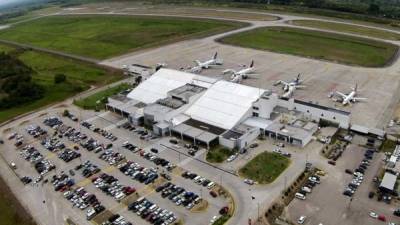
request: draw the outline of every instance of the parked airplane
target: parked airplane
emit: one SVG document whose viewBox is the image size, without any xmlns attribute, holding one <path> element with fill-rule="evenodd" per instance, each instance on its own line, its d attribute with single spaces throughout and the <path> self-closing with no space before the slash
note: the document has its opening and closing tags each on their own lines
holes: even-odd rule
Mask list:
<svg viewBox="0 0 400 225">
<path fill-rule="evenodd" d="M 223 64 L 221 59 L 218 59 L 217 56 L 218 54 L 217 51 L 211 59 L 204 62 L 198 61 L 200 60 L 195 60 L 195 62 L 197 65 L 197 66 L 202 68 L 203 69 L 208 69 L 210 66 L 221 65 Z"/>
<path fill-rule="evenodd" d="M 195 66 L 193 67 L 189 67 L 184 71 L 187 72 L 191 73 L 200 74 L 202 71 L 202 67 L 200 66 Z"/>
<path fill-rule="evenodd" d="M 223 74 L 232 74 L 230 82 L 240 83 L 243 79 L 246 79 L 251 76 L 252 77 L 256 77 L 257 75 L 258 74 L 254 74 L 255 69 L 254 65 L 254 61 L 252 60 L 250 65 L 247 67 L 238 71 L 232 69 L 228 69 L 223 71 Z"/>
<path fill-rule="evenodd" d="M 293 96 L 296 89 L 298 89 L 306 87 L 307 86 L 300 85 L 290 84 L 286 87 L 288 88 L 283 90 L 285 90 L 285 93 L 281 96 L 284 97 L 289 98 Z"/>
<path fill-rule="evenodd" d="M 299 73 L 296 78 L 291 81 L 285 82 L 287 81 L 280 80 L 275 83 L 275 85 L 279 85 L 281 84 L 283 85 L 283 89 L 284 91 L 288 91 L 290 86 L 295 86 L 297 88 L 304 87 L 306 86 L 299 85 L 304 81 L 300 79 L 301 74 Z"/>
<path fill-rule="evenodd" d="M 342 102 L 342 104 L 345 105 L 354 103 L 358 101 L 367 100 L 367 98 L 364 98 L 356 97 L 357 95 L 358 86 L 357 83 L 353 89 L 352 87 L 352 91 L 348 94 L 347 95 L 338 91 L 334 92 L 341 98 Z"/>
</svg>

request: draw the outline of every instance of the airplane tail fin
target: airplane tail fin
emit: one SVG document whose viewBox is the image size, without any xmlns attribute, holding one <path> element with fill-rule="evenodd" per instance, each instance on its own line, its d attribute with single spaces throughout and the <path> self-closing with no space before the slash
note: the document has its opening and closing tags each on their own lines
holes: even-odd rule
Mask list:
<svg viewBox="0 0 400 225">
<path fill-rule="evenodd" d="M 254 65 L 254 60 L 252 60 L 250 66 L 248 67 L 252 68 Z"/>
<path fill-rule="evenodd" d="M 300 80 L 301 73 L 300 72 L 297 76 L 296 81 L 297 82 L 301 81 Z"/>
<path fill-rule="evenodd" d="M 218 59 L 217 58 L 218 52 L 216 52 L 213 57 L 214 60 Z"/>
</svg>

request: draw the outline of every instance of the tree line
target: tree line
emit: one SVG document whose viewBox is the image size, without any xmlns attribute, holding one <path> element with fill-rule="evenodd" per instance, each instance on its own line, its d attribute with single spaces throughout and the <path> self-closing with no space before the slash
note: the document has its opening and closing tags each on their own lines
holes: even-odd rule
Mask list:
<svg viewBox="0 0 400 225">
<path fill-rule="evenodd" d="M 0 109 L 4 109 L 14 107 L 19 105 L 25 103 L 32 101 L 37 100 L 43 97 L 45 92 L 44 88 L 40 85 L 35 83 L 32 79 L 32 75 L 35 73 L 33 69 L 26 65 L 15 56 L 8 54 L 4 53 L 0 53 L 0 97 Z"/>
</svg>

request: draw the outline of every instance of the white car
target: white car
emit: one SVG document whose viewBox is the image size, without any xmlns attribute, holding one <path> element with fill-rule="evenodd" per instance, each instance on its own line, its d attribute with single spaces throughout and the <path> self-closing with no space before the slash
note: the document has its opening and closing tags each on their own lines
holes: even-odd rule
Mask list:
<svg viewBox="0 0 400 225">
<path fill-rule="evenodd" d="M 245 179 L 244 182 L 245 183 L 249 185 L 253 185 L 254 183 L 254 181 L 250 179 Z"/>
<path fill-rule="evenodd" d="M 369 216 L 375 219 L 379 218 L 378 217 L 378 214 L 374 212 L 370 211 L 372 212 L 369 212 Z"/>
<path fill-rule="evenodd" d="M 304 187 L 301 188 L 302 191 L 309 193 L 311 193 L 312 190 L 309 188 L 304 186 Z"/>
<path fill-rule="evenodd" d="M 306 220 L 306 216 L 300 216 L 297 222 L 299 224 L 304 224 L 305 220 Z"/>
<path fill-rule="evenodd" d="M 231 155 L 227 160 L 227 162 L 231 162 L 236 159 L 237 156 L 235 155 Z"/>
</svg>

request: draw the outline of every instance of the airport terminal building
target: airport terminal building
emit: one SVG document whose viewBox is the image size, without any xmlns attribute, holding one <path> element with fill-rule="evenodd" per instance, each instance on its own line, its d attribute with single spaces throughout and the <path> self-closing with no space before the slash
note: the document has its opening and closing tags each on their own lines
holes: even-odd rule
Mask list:
<svg viewBox="0 0 400 225">
<path fill-rule="evenodd" d="M 155 134 L 162 136 L 171 135 L 208 147 L 219 144 L 231 148 L 243 149 L 260 136 L 278 140 L 302 147 L 308 144 L 317 130 L 319 122 L 327 122 L 338 127 L 348 129 L 350 125 L 350 113 L 343 111 L 293 99 L 282 98 L 268 90 L 253 87 L 170 69 L 160 69 L 126 95 L 111 96 L 107 105 L 107 109 L 121 115 L 136 125 L 142 125 L 153 130 Z"/>
</svg>

